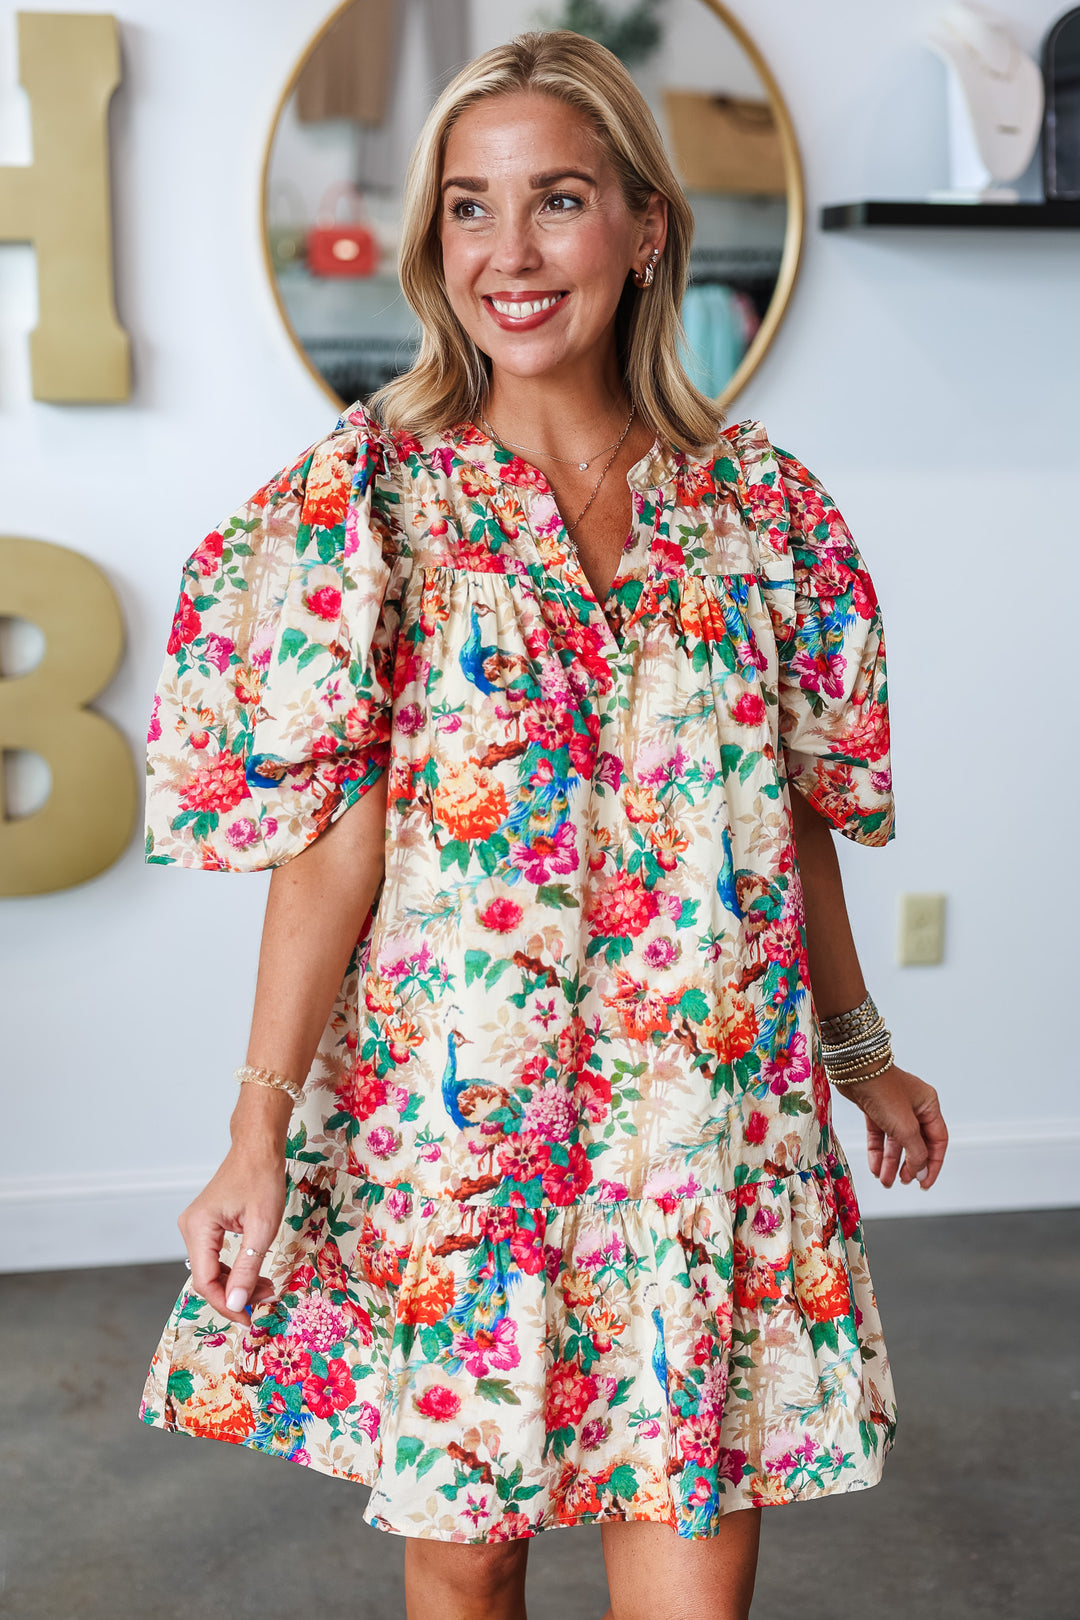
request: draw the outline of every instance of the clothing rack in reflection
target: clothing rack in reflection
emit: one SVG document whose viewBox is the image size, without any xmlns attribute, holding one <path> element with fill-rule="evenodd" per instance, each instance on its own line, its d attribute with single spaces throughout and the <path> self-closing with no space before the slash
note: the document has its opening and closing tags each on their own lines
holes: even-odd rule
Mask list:
<svg viewBox="0 0 1080 1620">
<path fill-rule="evenodd" d="M 350 334 L 341 336 L 300 337 L 300 342 L 311 363 L 333 390 L 347 402 L 365 397 L 410 367 L 418 351 L 419 339 L 406 336 L 363 336 Z"/>
<path fill-rule="evenodd" d="M 782 255 L 778 248 L 703 246 L 691 249 L 689 268 L 689 287 L 720 284 L 747 295 L 753 304 L 759 319 L 763 318 L 770 302 L 778 279 Z"/>
</svg>

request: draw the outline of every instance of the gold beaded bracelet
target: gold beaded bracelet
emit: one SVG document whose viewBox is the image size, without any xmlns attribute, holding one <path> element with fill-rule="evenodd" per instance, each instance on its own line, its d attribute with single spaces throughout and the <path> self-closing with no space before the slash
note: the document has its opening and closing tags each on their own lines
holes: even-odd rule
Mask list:
<svg viewBox="0 0 1080 1620">
<path fill-rule="evenodd" d="M 285 1092 L 296 1102 L 301 1101 L 305 1092 L 303 1086 L 276 1071 L 245 1065 L 237 1069 L 234 1076 L 239 1084 L 254 1084 Z"/>
<path fill-rule="evenodd" d="M 894 1058 L 890 1049 L 880 1066 L 864 1073 L 838 1073 L 831 1068 L 827 1067 L 826 1072 L 831 1083 L 838 1086 L 846 1086 L 855 1084 L 861 1081 L 875 1078 L 886 1072 L 893 1066 Z"/>
</svg>

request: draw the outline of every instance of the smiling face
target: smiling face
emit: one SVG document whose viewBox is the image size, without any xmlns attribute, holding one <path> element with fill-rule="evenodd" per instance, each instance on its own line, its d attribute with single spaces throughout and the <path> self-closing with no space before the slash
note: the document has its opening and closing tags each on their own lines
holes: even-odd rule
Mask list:
<svg viewBox="0 0 1080 1620">
<path fill-rule="evenodd" d="M 444 159 L 439 233 L 447 294 L 456 316 L 495 369 L 520 378 L 541 378 L 590 362 L 606 368 L 614 361 L 614 316 L 629 272 L 643 267 L 654 247 L 663 247 L 666 204 L 655 195 L 643 215 L 632 214 L 600 140 L 583 114 L 554 98 L 531 91 L 485 99 L 464 112 L 450 132 Z"/>
</svg>

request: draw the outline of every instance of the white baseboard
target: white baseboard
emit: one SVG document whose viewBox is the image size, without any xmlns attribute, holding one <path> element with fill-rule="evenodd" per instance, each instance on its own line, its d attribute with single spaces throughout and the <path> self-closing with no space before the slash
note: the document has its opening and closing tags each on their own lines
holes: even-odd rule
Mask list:
<svg viewBox="0 0 1080 1620">
<path fill-rule="evenodd" d="M 178 1214 L 210 1177 L 211 1167 L 61 1178 L 54 1177 L 0 1181 L 0 1273 L 182 1260 L 184 1249 L 176 1223 Z M 867 1171 L 861 1123 L 851 1104 L 837 1110 L 837 1129 L 850 1161 L 862 1210 L 867 1217 L 906 1216 L 1080 1206 L 1080 1119 L 987 1125 L 953 1133 L 940 1182 L 926 1193 L 916 1186 L 882 1188 Z"/>
</svg>

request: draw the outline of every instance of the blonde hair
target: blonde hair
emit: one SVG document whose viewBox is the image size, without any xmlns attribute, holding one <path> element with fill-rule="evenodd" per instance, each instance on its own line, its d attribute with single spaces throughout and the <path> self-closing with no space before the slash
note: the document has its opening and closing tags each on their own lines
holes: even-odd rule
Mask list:
<svg viewBox="0 0 1080 1620">
<path fill-rule="evenodd" d="M 474 59 L 446 87 L 428 116 L 411 157 L 405 186 L 399 272 L 403 293 L 421 321 L 422 338 L 415 364 L 372 396 L 371 405 L 388 427 L 420 434 L 442 431 L 483 411 L 489 390 L 490 364 L 453 312 L 445 289 L 439 232 L 443 160 L 449 133 L 464 111 L 483 100 L 526 90 L 549 95 L 585 114 L 613 165 L 630 211 L 642 214 L 653 191 L 668 202 L 668 236 L 650 289 L 640 290 L 629 275 L 616 312 L 616 342 L 625 385 L 638 413 L 650 428 L 689 454 L 714 446 L 724 419 L 718 405 L 693 386 L 679 358 L 680 314 L 694 225 L 692 210 L 670 164 L 657 125 L 639 89 L 621 62 L 601 44 L 568 30 L 528 31 Z"/>
</svg>

